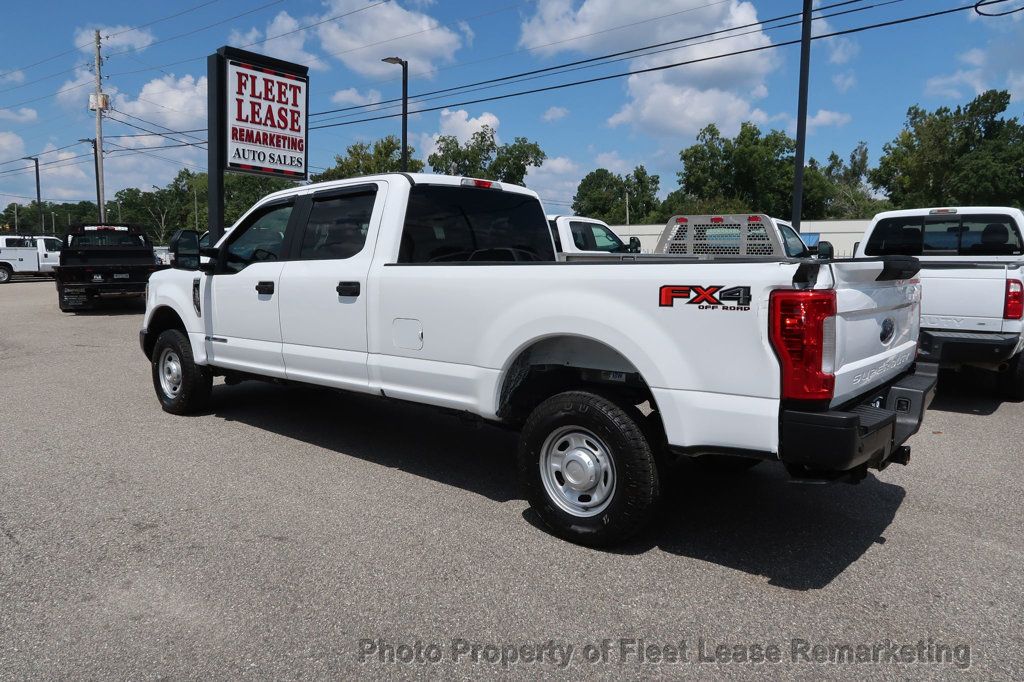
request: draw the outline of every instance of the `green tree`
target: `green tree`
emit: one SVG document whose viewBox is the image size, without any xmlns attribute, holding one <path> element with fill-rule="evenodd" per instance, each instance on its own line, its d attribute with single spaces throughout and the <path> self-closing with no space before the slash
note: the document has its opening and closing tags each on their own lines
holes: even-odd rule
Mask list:
<svg viewBox="0 0 1024 682">
<path fill-rule="evenodd" d="M 311 181 L 317 182 L 384 173 L 401 171 L 401 140 L 395 136 L 391 135 L 371 143 L 357 142 L 347 147 L 345 155 L 335 155 L 335 166 L 319 174 L 311 175 Z M 421 172 L 425 165 L 422 160 L 413 158 L 414 148 L 409 147 L 409 172 Z"/>
<path fill-rule="evenodd" d="M 625 201 L 626 183 L 622 177 L 604 168 L 598 168 L 585 176 L 579 184 L 572 203 L 572 210 L 577 215 L 598 219 L 611 224 L 621 224 L 625 222 Z"/>
<path fill-rule="evenodd" d="M 989 90 L 965 105 L 950 109 L 945 106 L 929 112 L 916 105 L 909 108 L 904 128 L 897 137 L 885 145 L 878 167 L 869 173 L 872 186 L 885 191 L 895 208 L 959 204 L 1021 206 L 1024 201 L 1024 129 L 1017 119 L 1002 116 L 1010 104 L 1010 94 L 1005 91 Z"/>
<path fill-rule="evenodd" d="M 660 184 L 660 176 L 649 174 L 643 164 L 635 167 L 633 171 L 624 178 L 624 183 L 629 202 L 630 222 L 636 224 L 642 224 L 650 222 L 661 222 L 660 215 L 660 202 L 657 197 Z"/>
<path fill-rule="evenodd" d="M 435 152 L 429 155 L 428 162 L 435 173 L 473 177 L 517 184 L 523 184 L 528 168 L 541 166 L 547 156 L 538 144 L 518 136 L 510 143 L 498 145 L 494 130 L 489 126 L 485 126 L 463 144 L 454 136 L 442 136 L 438 139 Z"/>
</svg>

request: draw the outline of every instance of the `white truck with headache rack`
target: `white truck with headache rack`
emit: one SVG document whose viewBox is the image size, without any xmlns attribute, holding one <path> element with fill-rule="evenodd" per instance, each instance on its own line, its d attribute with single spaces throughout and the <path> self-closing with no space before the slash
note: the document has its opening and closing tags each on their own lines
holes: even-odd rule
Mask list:
<svg viewBox="0 0 1024 682">
<path fill-rule="evenodd" d="M 709 238 L 699 225 L 685 238 L 691 252 L 675 256 L 603 255 L 558 262 L 541 203 L 535 193 L 522 187 L 469 178 L 395 173 L 308 185 L 271 194 L 249 210 L 215 246 L 201 249 L 196 232 L 179 231 L 170 242 L 175 267 L 151 276 L 139 343 L 151 365 L 155 394 L 165 410 L 179 415 L 203 409 L 210 397 L 213 377 L 305 383 L 435 406 L 521 430 L 518 466 L 527 499 L 548 526 L 565 538 L 588 544 L 615 543 L 640 529 L 655 509 L 672 456 L 782 462 L 795 477 L 851 480 L 909 457 L 908 438 L 917 431 L 934 390 L 935 371 L 916 363 L 920 290 L 915 259 L 902 257 L 840 261 L 787 257 L 778 240 L 753 221 L 734 225 L 729 255 L 705 258 Z M 766 244 L 752 256 L 740 244 Z"/>
<path fill-rule="evenodd" d="M 918 257 L 921 263 L 920 277 L 923 289 L 920 358 L 951 369 L 970 366 L 998 372 L 1001 393 L 1007 398 L 1024 401 L 1024 265 L 1024 214 L 1020 209 L 1005 207 L 951 207 L 891 211 L 876 215 L 856 253 L 863 256 L 908 255 Z"/>
</svg>

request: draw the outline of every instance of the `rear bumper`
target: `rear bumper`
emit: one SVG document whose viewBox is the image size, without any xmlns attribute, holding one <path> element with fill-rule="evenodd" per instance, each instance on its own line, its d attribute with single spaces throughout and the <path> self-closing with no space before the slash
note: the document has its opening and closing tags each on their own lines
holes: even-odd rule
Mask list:
<svg viewBox="0 0 1024 682">
<path fill-rule="evenodd" d="M 920 427 L 924 414 L 934 395 L 938 371 L 935 364 L 917 363 L 912 369 L 880 391 L 869 393 L 858 402 L 840 409 L 821 412 L 809 412 L 787 409 L 782 410 L 780 429 L 780 458 L 794 474 L 810 476 L 833 476 L 859 469 L 883 468 L 894 460 L 905 464 L 909 457 L 909 449 L 902 446 Z"/>
<path fill-rule="evenodd" d="M 951 364 L 970 362 L 983 363 L 997 363 L 1006 361 L 1014 355 L 1020 341 L 1020 335 L 1012 333 L 972 332 L 928 330 L 921 330 L 919 344 L 919 358 L 924 361 Z"/>
</svg>

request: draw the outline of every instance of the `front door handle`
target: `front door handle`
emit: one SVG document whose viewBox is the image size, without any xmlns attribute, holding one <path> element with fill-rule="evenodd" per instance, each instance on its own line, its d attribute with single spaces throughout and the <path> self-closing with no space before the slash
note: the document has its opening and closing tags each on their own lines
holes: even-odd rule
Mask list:
<svg viewBox="0 0 1024 682">
<path fill-rule="evenodd" d="M 258 294 L 265 295 L 272 295 L 275 290 L 275 286 L 273 281 L 259 281 L 256 286 L 255 289 Z"/>
<path fill-rule="evenodd" d="M 336 291 L 339 296 L 346 297 L 358 297 L 360 293 L 360 282 L 356 281 L 350 282 L 339 282 L 336 288 Z"/>
</svg>

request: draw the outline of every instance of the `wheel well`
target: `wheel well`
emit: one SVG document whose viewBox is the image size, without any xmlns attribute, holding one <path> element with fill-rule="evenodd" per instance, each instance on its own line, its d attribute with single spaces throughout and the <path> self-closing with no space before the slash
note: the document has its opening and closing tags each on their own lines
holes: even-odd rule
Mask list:
<svg viewBox="0 0 1024 682">
<path fill-rule="evenodd" d="M 572 336 L 559 336 L 545 338 L 530 345 L 519 353 L 508 369 L 502 383 L 499 399 L 498 416 L 510 423 L 521 424 L 538 404 L 557 393 L 577 389 L 591 390 L 623 404 L 641 405 L 647 401 L 651 410 L 656 410 L 655 400 L 646 382 L 633 364 L 614 348 L 589 338 Z"/>
<path fill-rule="evenodd" d="M 161 333 L 169 329 L 177 329 L 187 334 L 186 326 L 179 315 L 170 307 L 164 306 L 155 310 L 150 320 L 145 337 L 144 350 L 147 357 L 151 357 L 153 349 L 157 339 Z"/>
</svg>

